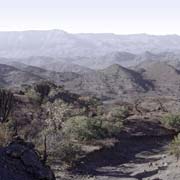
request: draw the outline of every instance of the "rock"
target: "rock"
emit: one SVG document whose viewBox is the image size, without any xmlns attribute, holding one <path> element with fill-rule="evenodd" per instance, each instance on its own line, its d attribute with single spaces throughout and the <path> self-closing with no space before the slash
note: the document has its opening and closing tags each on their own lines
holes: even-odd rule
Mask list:
<svg viewBox="0 0 180 180">
<path fill-rule="evenodd" d="M 17 138 L 7 147 L 3 148 L 0 149 L 0 179 L 7 180 L 13 179 L 14 180 L 55 180 L 55 178 L 54 174 L 50 168 L 42 163 L 41 160 L 36 152 L 32 143 L 27 143 L 22 140 L 23 139 Z"/>
<path fill-rule="evenodd" d="M 155 169 L 147 171 L 146 170 L 138 172 L 138 171 L 131 174 L 131 176 L 137 178 L 138 179 L 147 178 L 152 176 L 158 174 L 158 168 L 155 168 Z"/>
</svg>

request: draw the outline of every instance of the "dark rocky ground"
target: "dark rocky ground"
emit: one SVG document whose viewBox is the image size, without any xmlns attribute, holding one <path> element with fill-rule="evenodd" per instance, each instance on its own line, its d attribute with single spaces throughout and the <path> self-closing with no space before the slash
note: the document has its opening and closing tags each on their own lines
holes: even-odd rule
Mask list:
<svg viewBox="0 0 180 180">
<path fill-rule="evenodd" d="M 50 168 L 44 164 L 43 163 L 35 150 L 33 144 L 31 143 L 25 143 L 22 139 L 18 138 L 16 138 L 9 146 L 0 149 L 0 179 L 3 180 L 55 180 L 54 174 Z"/>
</svg>

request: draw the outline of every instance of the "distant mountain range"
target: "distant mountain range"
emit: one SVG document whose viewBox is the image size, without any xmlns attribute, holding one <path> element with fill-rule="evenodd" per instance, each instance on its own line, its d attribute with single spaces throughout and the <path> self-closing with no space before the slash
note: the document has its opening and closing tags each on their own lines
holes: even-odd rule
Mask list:
<svg viewBox="0 0 180 180">
<path fill-rule="evenodd" d="M 136 64 L 144 59 L 155 58 L 159 56 L 162 58 L 169 58 L 173 56 L 173 58 L 179 57 L 180 43 L 180 36 L 176 35 L 159 36 L 143 34 L 127 35 L 105 34 L 74 34 L 68 33 L 64 31 L 58 30 L 50 30 L 48 31 L 34 31 L 12 32 L 0 32 L 0 57 L 4 58 L 17 60 L 21 59 L 23 63 L 30 65 L 40 66 L 44 63 L 50 64 L 59 61 L 65 63 L 70 63 L 91 68 L 97 69 L 104 68 L 116 63 L 127 67 Z"/>
<path fill-rule="evenodd" d="M 158 36 L 143 34 L 127 35 L 105 34 L 74 34 L 68 33 L 64 31 L 58 30 L 50 30 L 48 31 L 38 31 L 8 32 L 0 32 L 0 57 L 17 58 L 21 58 L 33 56 L 37 56 L 62 57 L 84 57 L 101 56 L 105 55 L 109 53 L 120 51 L 121 52 L 128 52 L 137 54 L 142 53 L 146 51 L 155 52 L 157 53 L 167 51 L 178 51 L 180 48 L 180 36 L 176 35 Z"/>
<path fill-rule="evenodd" d="M 103 99 L 111 99 L 126 96 L 132 96 L 140 94 L 179 95 L 180 85 L 180 36 L 175 35 L 159 36 L 155 36 L 143 34 L 135 35 L 96 34 L 72 34 L 58 30 L 53 30 L 49 31 L 35 31 L 13 32 L 0 32 L 0 87 L 10 87 L 19 86 L 23 84 L 29 84 L 43 80 L 49 80 L 63 86 L 70 91 L 82 94 L 89 94 L 97 96 Z"/>
<path fill-rule="evenodd" d="M 54 71 L 63 72 L 73 68 L 75 72 L 84 72 L 83 67 L 94 69 L 102 69 L 114 64 L 119 64 L 126 67 L 134 66 L 143 61 L 147 60 L 174 61 L 175 65 L 180 59 L 180 36 L 176 35 L 159 36 L 143 34 L 127 35 L 105 34 L 73 34 L 58 30 L 51 30 L 47 31 L 38 31 L 8 32 L 0 32 L 0 63 L 10 61 L 16 61 L 33 66 L 44 67 Z M 60 61 L 62 65 L 59 65 Z"/>
</svg>

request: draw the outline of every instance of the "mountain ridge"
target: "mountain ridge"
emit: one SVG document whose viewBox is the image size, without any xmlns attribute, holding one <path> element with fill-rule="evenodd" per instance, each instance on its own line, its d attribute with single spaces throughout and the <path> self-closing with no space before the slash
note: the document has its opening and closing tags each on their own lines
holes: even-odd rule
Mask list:
<svg viewBox="0 0 180 180">
<path fill-rule="evenodd" d="M 111 52 L 116 51 L 125 51 L 133 53 L 140 53 L 144 52 L 148 50 L 154 52 L 172 51 L 176 51 L 180 49 L 177 45 L 180 45 L 180 36 L 176 35 L 166 35 L 162 36 L 154 35 L 139 34 L 131 35 L 127 35 L 105 34 L 107 33 L 99 34 L 73 34 L 60 30 L 53 30 L 39 31 L 36 30 L 32 31 L 20 31 L 12 32 L 14 31 L 4 32 L 0 32 L 0 57 L 17 58 L 21 58 L 40 55 L 41 56 L 60 57 L 58 56 L 68 57 L 81 56 L 92 57 L 92 55 L 104 55 Z"/>
</svg>

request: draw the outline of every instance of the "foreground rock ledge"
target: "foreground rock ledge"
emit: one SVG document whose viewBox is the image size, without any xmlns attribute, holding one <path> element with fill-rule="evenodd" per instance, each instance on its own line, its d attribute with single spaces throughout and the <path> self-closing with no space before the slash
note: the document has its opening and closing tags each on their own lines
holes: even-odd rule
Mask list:
<svg viewBox="0 0 180 180">
<path fill-rule="evenodd" d="M 43 164 L 35 150 L 33 144 L 24 142 L 21 138 L 16 138 L 8 147 L 2 148 L 0 150 L 0 179 L 5 180 L 55 180 L 55 178 L 54 174 L 51 169 L 47 166 Z"/>
</svg>

